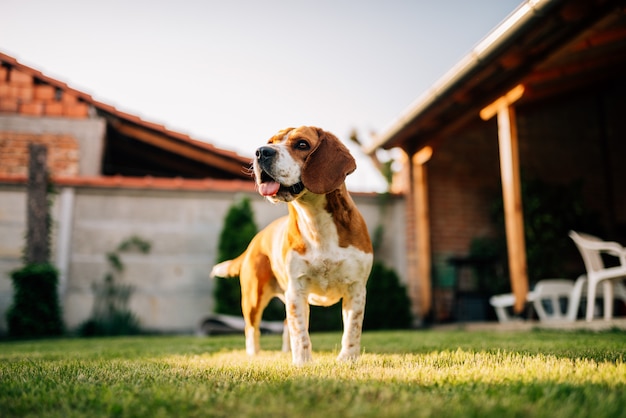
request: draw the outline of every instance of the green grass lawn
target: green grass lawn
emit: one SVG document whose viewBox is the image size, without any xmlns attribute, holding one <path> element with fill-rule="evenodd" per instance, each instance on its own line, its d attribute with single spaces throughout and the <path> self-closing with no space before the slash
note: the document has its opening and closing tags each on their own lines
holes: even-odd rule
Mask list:
<svg viewBox="0 0 626 418">
<path fill-rule="evenodd" d="M 280 336 L 262 336 L 262 346 L 266 351 L 253 360 L 245 355 L 242 336 L 200 338 L 175 336 L 96 339 L 68 339 L 21 342 L 0 342 L 0 416 L 65 417 L 83 416 L 160 417 L 387 417 L 626 417 L 626 332 L 599 333 L 542 331 L 524 332 L 431 331 L 369 332 L 363 335 L 363 356 L 355 363 L 336 363 L 340 333 L 313 334 L 314 362 L 303 367 L 292 367 L 289 355 L 280 353 Z"/>
</svg>

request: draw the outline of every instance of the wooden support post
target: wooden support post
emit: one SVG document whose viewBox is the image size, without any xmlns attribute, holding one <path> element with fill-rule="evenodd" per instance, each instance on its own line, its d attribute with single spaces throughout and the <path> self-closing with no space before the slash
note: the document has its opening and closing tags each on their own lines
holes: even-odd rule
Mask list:
<svg viewBox="0 0 626 418">
<path fill-rule="evenodd" d="M 425 163 L 429 160 L 432 155 L 432 148 L 427 146 L 419 151 L 412 157 L 413 173 L 413 187 L 416 228 L 415 235 L 416 239 L 418 284 L 417 295 L 413 295 L 413 300 L 417 299 L 418 304 L 418 313 L 422 318 L 428 315 L 432 306 L 431 263 L 430 228 L 427 174 Z"/>
<path fill-rule="evenodd" d="M 29 171 L 27 197 L 27 239 L 25 255 L 25 261 L 28 263 L 45 263 L 49 261 L 49 234 L 47 188 L 47 173 L 46 168 L 47 150 L 46 145 L 30 143 L 29 148 L 30 157 L 29 164 Z"/>
<path fill-rule="evenodd" d="M 505 223 L 510 277 L 512 290 L 515 297 L 514 311 L 518 313 L 523 312 L 528 292 L 528 281 L 523 218 L 519 161 L 517 128 L 515 110 L 511 105 L 523 95 L 524 87 L 520 85 L 482 110 L 479 115 L 486 121 L 497 114 L 501 175 L 505 217 Z"/>
</svg>

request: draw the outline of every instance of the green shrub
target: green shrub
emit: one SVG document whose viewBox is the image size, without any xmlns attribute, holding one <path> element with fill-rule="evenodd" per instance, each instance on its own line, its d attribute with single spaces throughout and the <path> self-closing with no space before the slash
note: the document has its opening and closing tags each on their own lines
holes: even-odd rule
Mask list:
<svg viewBox="0 0 626 418">
<path fill-rule="evenodd" d="M 62 315 L 57 293 L 58 273 L 55 267 L 47 263 L 29 264 L 18 270 L 13 271 L 11 275 L 14 291 L 13 303 L 6 314 L 9 336 L 19 338 L 30 338 L 59 336 L 63 334 L 64 330 Z"/>
<path fill-rule="evenodd" d="M 217 263 L 232 259 L 243 253 L 252 239 L 257 234 L 257 229 L 249 199 L 244 198 L 230 206 L 225 218 L 223 227 L 219 237 Z M 239 279 L 238 277 L 223 279 L 218 277 L 214 282 L 215 312 L 230 315 L 242 316 L 241 301 L 241 291 Z"/>
<path fill-rule="evenodd" d="M 410 309 L 410 301 L 407 295 L 406 287 L 400 283 L 399 277 L 394 270 L 385 266 L 382 262 L 376 261 L 373 265 L 372 270 L 367 285 L 367 301 L 363 328 L 367 330 L 382 329 L 405 329 L 411 327 L 412 321 L 412 315 Z"/>
</svg>

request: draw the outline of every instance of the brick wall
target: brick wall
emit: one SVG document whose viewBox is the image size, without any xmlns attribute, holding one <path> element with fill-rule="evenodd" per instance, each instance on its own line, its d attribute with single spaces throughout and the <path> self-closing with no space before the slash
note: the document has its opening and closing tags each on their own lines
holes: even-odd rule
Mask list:
<svg viewBox="0 0 626 418">
<path fill-rule="evenodd" d="M 472 238 L 494 235 L 494 231 L 490 216 L 491 206 L 501 192 L 499 180 L 499 164 L 497 134 L 497 127 L 494 121 L 480 123 L 466 130 L 461 134 L 445 141 L 437 148 L 428 164 L 430 210 L 431 220 L 432 252 L 437 256 L 467 255 Z"/>
<path fill-rule="evenodd" d="M 47 145 L 48 150 L 47 163 L 49 171 L 52 176 L 75 176 L 79 174 L 79 149 L 77 140 L 70 135 L 56 134 L 36 134 L 22 133 L 0 132 L 0 175 L 19 176 L 26 176 L 28 173 L 28 163 L 29 159 L 28 144 L 32 142 Z"/>
<path fill-rule="evenodd" d="M 568 184 L 581 180 L 586 206 L 598 213 L 598 219 L 606 232 L 608 238 L 620 241 L 626 240 L 626 166 L 623 162 L 626 154 L 626 122 L 623 117 L 626 107 L 626 82 L 619 80 L 602 88 L 581 92 L 536 106 L 520 109 L 518 121 L 520 144 L 520 160 L 525 178 L 540 178 L 555 184 Z"/>
<path fill-rule="evenodd" d="M 518 128 L 522 179 L 540 179 L 551 184 L 568 184 L 577 180 L 582 180 L 586 206 L 598 212 L 608 233 L 612 234 L 611 228 L 623 228 L 626 224 L 626 168 L 622 158 L 626 153 L 626 143 L 623 139 L 626 132 L 626 124 L 621 116 L 626 109 L 623 98 L 626 93 L 626 84 L 622 83 L 605 90 L 596 90 L 518 109 Z M 501 195 L 496 118 L 487 122 L 476 122 L 460 134 L 441 143 L 436 149 L 428 165 L 432 244 L 433 255 L 466 255 L 473 238 L 495 233 L 491 215 L 493 202 Z"/>
<path fill-rule="evenodd" d="M 88 105 L 80 100 L 70 92 L 45 83 L 37 77 L 9 66 L 0 66 L 0 113 L 9 114 L 19 114 L 33 116 L 49 116 L 53 117 L 86 118 L 88 114 Z"/>
</svg>

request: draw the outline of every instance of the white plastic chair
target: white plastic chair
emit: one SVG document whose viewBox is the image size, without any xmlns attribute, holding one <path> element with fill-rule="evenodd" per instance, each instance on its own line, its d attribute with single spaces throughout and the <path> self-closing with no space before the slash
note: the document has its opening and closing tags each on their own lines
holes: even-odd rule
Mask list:
<svg viewBox="0 0 626 418">
<path fill-rule="evenodd" d="M 575 321 L 579 307 L 580 297 L 577 301 L 572 295 L 576 284 L 572 280 L 558 279 L 546 279 L 538 282 L 534 288 L 532 302 L 535 310 L 540 321 L 544 322 L 549 321 Z M 565 306 L 561 303 L 564 299 L 568 302 Z M 546 305 L 550 307 L 546 312 Z"/>
<path fill-rule="evenodd" d="M 592 235 L 570 231 L 569 235 L 572 239 L 581 253 L 586 270 L 587 292 L 587 298 L 586 321 L 593 321 L 596 292 L 597 285 L 601 282 L 603 286 L 604 308 L 604 319 L 607 320 L 611 319 L 613 315 L 613 310 L 614 288 L 612 280 L 626 278 L 626 249 L 617 243 L 604 241 Z M 606 253 L 618 258 L 619 262 L 619 266 L 609 267 L 605 267 L 601 254 Z M 619 284 L 619 288 L 620 298 L 623 291 L 623 285 Z"/>
<path fill-rule="evenodd" d="M 575 289 L 581 289 L 581 283 L 570 280 L 562 279 L 546 279 L 538 281 L 533 290 L 528 293 L 526 297 L 526 301 L 532 303 L 535 310 L 540 321 L 575 321 L 582 291 L 575 292 Z M 515 296 L 511 293 L 506 294 L 495 295 L 490 298 L 490 303 L 494 308 L 499 322 L 509 322 L 514 319 L 507 313 L 508 309 L 512 307 L 515 301 Z M 567 302 L 567 308 L 563 311 L 561 301 L 564 298 Z M 546 311 L 546 305 L 551 307 Z"/>
<path fill-rule="evenodd" d="M 502 323 L 507 322 L 514 320 L 515 319 L 508 314 L 507 310 L 513 306 L 515 301 L 515 297 L 511 292 L 506 294 L 494 295 L 489 300 L 490 304 L 494 307 L 498 321 Z"/>
</svg>

